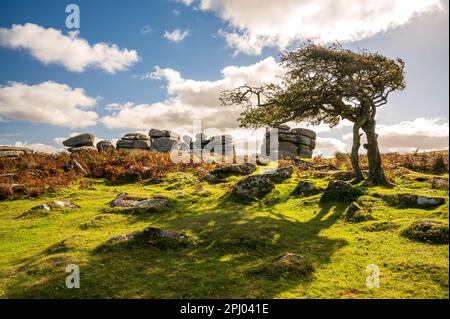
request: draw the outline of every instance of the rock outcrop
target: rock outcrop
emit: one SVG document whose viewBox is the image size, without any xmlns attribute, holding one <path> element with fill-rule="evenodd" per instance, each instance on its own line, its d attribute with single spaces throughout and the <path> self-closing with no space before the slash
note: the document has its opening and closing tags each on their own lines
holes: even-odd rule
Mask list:
<svg viewBox="0 0 450 319">
<path fill-rule="evenodd" d="M 9 146 L 0 146 L 0 158 L 14 158 L 22 156 L 26 154 L 30 154 L 34 152 L 30 149 L 21 147 Z"/>
<path fill-rule="evenodd" d="M 290 129 L 290 127 L 286 125 L 277 126 L 277 134 L 273 131 L 267 132 L 262 145 L 261 150 L 262 155 L 267 157 L 271 156 L 271 157 L 280 159 L 293 158 L 312 158 L 312 153 L 316 146 L 316 134 L 314 131 L 302 128 L 298 128 Z M 271 135 L 278 136 L 278 146 L 271 150 L 270 139 Z"/>
<path fill-rule="evenodd" d="M 118 142 L 117 140 L 116 147 L 118 149 L 134 149 L 149 150 L 150 148 L 150 141 L 149 137 L 144 134 L 140 133 L 126 133 Z"/>
<path fill-rule="evenodd" d="M 205 133 L 199 133 L 195 136 L 195 140 L 192 144 L 193 153 L 197 156 L 204 158 L 206 158 L 209 156 L 224 156 L 232 158 L 235 154 L 235 149 L 233 141 L 233 137 L 230 135 L 214 136 L 209 139 Z"/>
<path fill-rule="evenodd" d="M 93 146 L 94 144 L 94 136 L 91 134 L 86 133 L 75 136 L 74 136 L 64 141 L 63 140 L 63 145 L 67 147 L 74 147 L 89 146 Z"/>
<path fill-rule="evenodd" d="M 143 198 L 133 197 L 125 193 L 121 193 L 109 204 L 113 207 L 136 208 L 151 208 L 158 209 L 166 207 L 168 204 L 168 199 L 164 197 Z"/>
<path fill-rule="evenodd" d="M 169 152 L 174 149 L 174 147 L 178 148 L 180 141 L 179 135 L 175 133 L 168 130 L 151 129 L 149 132 L 149 136 L 151 143 L 150 150 L 157 152 Z"/>
<path fill-rule="evenodd" d="M 110 141 L 104 140 L 100 141 L 99 141 L 96 145 L 98 151 L 101 152 L 110 152 L 114 150 L 115 150 L 115 148 Z"/>
<path fill-rule="evenodd" d="M 225 178 L 232 176 L 239 176 L 248 175 L 256 171 L 256 165 L 251 163 L 246 163 L 242 164 L 234 164 L 226 165 L 222 167 L 211 170 L 203 179 L 211 183 L 218 183 L 224 181 Z"/>
</svg>

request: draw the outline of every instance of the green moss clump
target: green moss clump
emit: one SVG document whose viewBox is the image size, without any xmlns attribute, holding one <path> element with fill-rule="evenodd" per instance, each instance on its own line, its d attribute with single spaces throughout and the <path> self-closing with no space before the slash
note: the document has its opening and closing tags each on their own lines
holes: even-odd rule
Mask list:
<svg viewBox="0 0 450 319">
<path fill-rule="evenodd" d="M 449 225 L 441 222 L 433 220 L 423 220 L 414 223 L 401 232 L 402 236 L 414 240 L 427 243 L 440 244 L 449 244 Z"/>
<path fill-rule="evenodd" d="M 247 276 L 264 277 L 270 279 L 276 280 L 281 278 L 292 277 L 300 278 L 306 280 L 310 280 L 314 271 L 314 267 L 311 261 L 303 256 L 289 253 L 283 255 L 278 257 L 267 263 L 262 264 L 248 271 Z"/>
</svg>

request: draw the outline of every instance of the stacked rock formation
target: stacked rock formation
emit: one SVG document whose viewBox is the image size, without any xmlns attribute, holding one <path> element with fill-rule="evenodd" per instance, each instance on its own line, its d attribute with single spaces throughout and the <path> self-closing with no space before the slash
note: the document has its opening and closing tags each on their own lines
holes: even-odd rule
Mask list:
<svg viewBox="0 0 450 319">
<path fill-rule="evenodd" d="M 177 147 L 180 143 L 179 135 L 175 133 L 168 130 L 160 130 L 152 128 L 149 132 L 149 135 L 151 143 L 150 150 L 158 152 L 170 152 L 176 144 Z"/>
<path fill-rule="evenodd" d="M 298 128 L 290 129 L 290 127 L 286 125 L 277 126 L 278 148 L 270 150 L 270 138 L 272 134 L 275 134 L 275 131 L 267 132 L 261 150 L 262 155 L 268 157 L 273 156 L 279 159 L 294 158 L 311 158 L 316 145 L 316 133 L 310 129 Z M 274 151 L 274 155 L 270 153 Z"/>
<path fill-rule="evenodd" d="M 150 148 L 150 141 L 149 137 L 144 134 L 140 133 L 126 133 L 118 142 L 117 140 L 116 147 L 118 149 L 138 149 L 149 150 Z"/>
<path fill-rule="evenodd" d="M 9 146 L 0 146 L 0 158 L 14 158 L 22 156 L 26 154 L 30 154 L 34 152 L 30 149 L 21 147 Z"/>
<path fill-rule="evenodd" d="M 214 136 L 209 139 L 205 133 L 199 133 L 195 135 L 195 140 L 192 144 L 192 148 L 196 154 L 207 155 L 212 155 L 233 156 L 235 153 L 235 148 L 233 143 L 233 139 L 231 135 Z"/>
<path fill-rule="evenodd" d="M 86 134 L 81 134 L 70 138 L 64 141 L 63 140 L 63 145 L 67 147 L 68 147 L 68 152 L 73 153 L 84 150 L 88 150 L 97 151 L 97 149 L 94 145 L 94 137 L 92 134 L 84 133 Z"/>
</svg>

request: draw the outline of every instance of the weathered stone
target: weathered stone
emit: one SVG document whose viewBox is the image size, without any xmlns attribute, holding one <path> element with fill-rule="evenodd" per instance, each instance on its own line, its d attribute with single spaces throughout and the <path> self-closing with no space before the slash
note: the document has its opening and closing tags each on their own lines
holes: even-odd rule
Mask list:
<svg viewBox="0 0 450 319">
<path fill-rule="evenodd" d="M 322 197 L 322 201 L 352 201 L 358 197 L 362 195 L 362 191 L 354 187 L 350 184 L 344 181 L 334 180 L 329 183 Z"/>
<path fill-rule="evenodd" d="M 98 151 L 101 152 L 109 152 L 114 150 L 115 148 L 110 141 L 105 140 L 101 140 L 103 141 L 98 142 L 96 146 Z"/>
<path fill-rule="evenodd" d="M 225 178 L 231 176 L 249 175 L 250 174 L 256 171 L 256 165 L 252 163 L 245 163 L 243 164 L 231 164 L 215 169 L 211 170 L 209 173 L 219 178 Z"/>
<path fill-rule="evenodd" d="M 281 167 L 274 170 L 268 171 L 264 173 L 272 182 L 276 183 L 280 183 L 291 177 L 293 173 L 293 166 L 291 165 L 292 166 Z"/>
<path fill-rule="evenodd" d="M 315 139 L 301 135 L 296 135 L 296 143 L 302 145 L 306 146 L 311 149 L 314 149 L 315 147 Z"/>
<path fill-rule="evenodd" d="M 150 141 L 148 140 L 119 140 L 118 142 L 117 140 L 116 147 L 118 149 L 150 149 Z"/>
<path fill-rule="evenodd" d="M 21 151 L 1 151 L 0 154 L 0 158 L 14 158 L 19 157 L 25 155 L 25 152 Z"/>
<path fill-rule="evenodd" d="M 74 159 L 71 159 L 68 163 L 64 164 L 62 168 L 65 171 L 69 171 L 73 169 L 74 169 L 80 173 L 84 174 L 82 175 L 87 175 L 87 172 L 79 162 Z"/>
<path fill-rule="evenodd" d="M 55 208 L 72 209 L 76 209 L 81 207 L 69 201 L 68 202 L 60 201 L 55 201 L 57 200 L 53 201 L 36 206 L 30 209 L 30 211 L 34 211 L 39 210 L 49 211 Z"/>
<path fill-rule="evenodd" d="M 70 153 L 74 153 L 86 151 L 91 152 L 97 152 L 97 148 L 93 146 L 80 146 L 78 147 L 72 147 L 68 148 L 68 150 Z"/>
<path fill-rule="evenodd" d="M 33 152 L 33 150 L 26 148 L 22 147 L 10 146 L 0 146 L 0 158 L 6 158 L 10 157 L 15 158 L 13 157 L 18 157 L 22 156 L 26 154 L 32 154 Z"/>
<path fill-rule="evenodd" d="M 70 138 L 64 141 L 63 140 L 63 145 L 67 147 L 72 147 L 89 146 L 93 146 L 94 144 L 94 135 L 85 133 L 86 134 L 81 134 Z"/>
<path fill-rule="evenodd" d="M 170 137 L 170 133 L 166 130 L 162 130 L 154 129 L 152 128 L 149 132 L 149 137 L 152 138 L 166 137 Z"/>
<path fill-rule="evenodd" d="M 263 175 L 253 175 L 245 178 L 239 181 L 234 187 L 232 192 L 236 195 L 242 197 L 249 199 L 257 197 L 261 197 L 269 193 L 273 188 L 274 190 L 275 185 L 267 176 Z"/>
<path fill-rule="evenodd" d="M 155 197 L 147 199 L 144 198 L 132 197 L 125 193 L 121 193 L 109 204 L 113 207 L 140 208 L 140 207 L 147 208 L 155 208 L 157 209 L 165 207 L 168 205 L 168 199 L 164 197 Z"/>
<path fill-rule="evenodd" d="M 187 235 L 181 233 L 177 233 L 172 231 L 164 230 L 158 228 L 152 227 L 148 227 L 143 230 L 143 235 L 147 237 L 156 238 L 171 238 L 179 240 L 184 240 L 189 239 Z"/>
<path fill-rule="evenodd" d="M 301 135 L 314 139 L 317 137 L 315 132 L 311 130 L 303 128 L 295 128 L 291 130 L 294 131 L 296 135 Z"/>
<path fill-rule="evenodd" d="M 122 138 L 122 140 L 149 140 L 149 137 L 147 135 L 140 133 L 126 133 Z"/>
<path fill-rule="evenodd" d="M 159 137 L 161 138 L 154 139 L 151 144 L 149 148 L 153 151 L 160 152 L 169 152 L 180 142 L 177 140 L 173 139 L 169 137 Z"/>
<path fill-rule="evenodd" d="M 314 186 L 314 184 L 310 182 L 306 181 L 300 181 L 292 192 L 291 194 L 295 196 L 311 196 L 319 194 L 322 190 L 321 188 Z"/>
<path fill-rule="evenodd" d="M 284 152 L 289 153 L 294 155 L 297 154 L 297 147 L 294 143 L 286 142 L 279 142 L 278 147 L 278 152 Z"/>
<path fill-rule="evenodd" d="M 439 221 L 433 220 L 422 220 L 414 223 L 402 231 L 401 235 L 410 239 L 422 242 L 436 244 L 449 244 L 449 226 Z"/>
<path fill-rule="evenodd" d="M 375 197 L 381 198 L 385 201 L 392 206 L 400 208 L 430 208 L 439 206 L 445 203 L 446 199 L 441 197 L 430 197 L 413 194 L 398 194 L 390 195 L 378 194 L 374 194 Z"/>
</svg>

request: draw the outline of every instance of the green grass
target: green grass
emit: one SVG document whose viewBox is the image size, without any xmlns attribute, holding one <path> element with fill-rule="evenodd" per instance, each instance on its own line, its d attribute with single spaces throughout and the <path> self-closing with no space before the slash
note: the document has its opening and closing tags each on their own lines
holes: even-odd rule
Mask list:
<svg viewBox="0 0 450 319">
<path fill-rule="evenodd" d="M 158 183 L 134 183 L 111 186 L 103 180 L 89 180 L 93 186 L 86 190 L 77 183 L 51 196 L 31 199 L 0 202 L 0 298 L 448 298 L 449 245 L 435 245 L 413 241 L 401 236 L 401 231 L 418 219 L 432 218 L 448 224 L 448 203 L 434 209 L 402 209 L 390 207 L 383 200 L 372 197 L 374 193 L 413 193 L 448 198 L 448 191 L 432 189 L 429 185 L 402 177 L 396 180 L 398 186 L 394 189 L 368 188 L 359 201 L 364 210 L 374 218 L 360 222 L 348 222 L 344 215 L 349 203 L 320 203 L 321 194 L 297 199 L 289 195 L 301 178 L 294 177 L 277 186 L 270 194 L 259 200 L 244 203 L 228 196 L 231 187 L 239 178 L 229 178 L 228 183 L 213 185 L 201 182 L 186 173 L 175 173 Z M 95 250 L 112 236 L 141 230 L 148 225 L 187 234 L 190 238 L 188 245 L 155 245 L 132 247 L 116 245 L 104 252 Z M 171 199 L 170 210 L 154 213 L 126 214 L 108 212 L 107 205 L 120 192 L 147 197 L 161 195 Z M 47 214 L 22 215 L 31 207 L 55 199 L 72 201 L 82 207 L 75 210 L 52 211 Z M 67 289 L 65 285 L 65 268 L 70 263 L 79 264 L 81 272 L 81 289 Z M 380 269 L 380 288 L 366 288 L 366 266 L 376 264 Z M 276 258 L 288 252 L 303 256 L 298 261 L 285 267 L 275 263 Z M 328 180 L 309 177 L 317 186 L 326 187 Z"/>
</svg>

